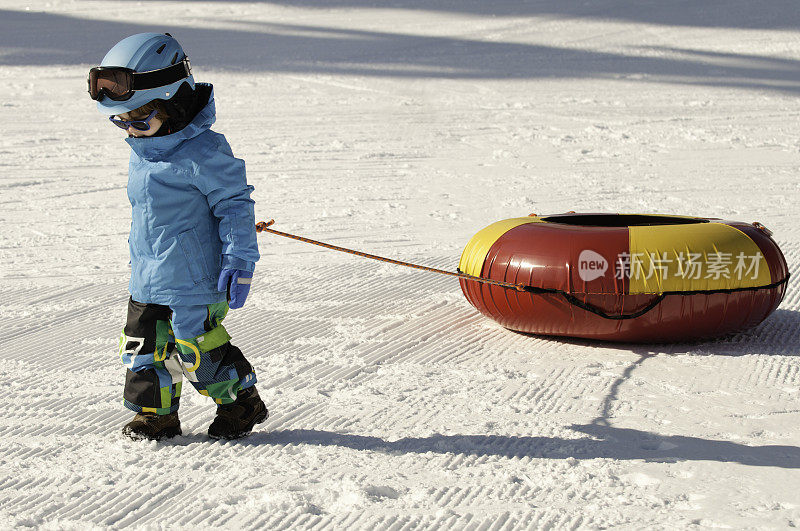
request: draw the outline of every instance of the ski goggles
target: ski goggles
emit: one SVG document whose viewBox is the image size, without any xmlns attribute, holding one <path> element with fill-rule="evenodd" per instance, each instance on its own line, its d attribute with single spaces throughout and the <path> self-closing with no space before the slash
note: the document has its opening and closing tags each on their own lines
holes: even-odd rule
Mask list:
<svg viewBox="0 0 800 531">
<path fill-rule="evenodd" d="M 150 129 L 150 121 L 157 115 L 158 111 L 154 109 L 146 118 L 138 120 L 123 120 L 110 115 L 109 119 L 112 123 L 122 129 L 127 129 L 130 127 L 140 131 L 146 131 Z"/>
<path fill-rule="evenodd" d="M 107 97 L 115 101 L 125 101 L 133 95 L 134 91 L 151 89 L 169 85 L 191 75 L 191 71 L 188 57 L 183 60 L 166 68 L 144 72 L 136 72 L 131 69 L 123 67 L 95 67 L 90 70 L 88 80 L 89 94 L 94 101 Z"/>
</svg>

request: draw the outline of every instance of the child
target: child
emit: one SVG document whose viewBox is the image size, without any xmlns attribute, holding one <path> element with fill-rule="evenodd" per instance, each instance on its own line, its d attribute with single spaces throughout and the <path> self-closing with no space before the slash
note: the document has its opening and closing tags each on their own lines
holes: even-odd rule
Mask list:
<svg viewBox="0 0 800 531">
<path fill-rule="evenodd" d="M 216 117 L 211 84 L 195 83 L 184 50 L 170 34 L 140 33 L 122 40 L 107 53 L 100 66 L 89 71 L 89 91 L 99 110 L 109 116 L 112 123 L 127 131 L 131 152 L 127 192 L 133 209 L 129 240 L 131 269 L 127 323 L 120 341 L 120 354 L 127 369 L 123 404 L 138 414 L 122 430 L 130 438 L 156 440 L 182 434 L 177 413 L 183 375 L 204 395 L 218 403 L 216 417 L 208 429 L 209 437 L 231 439 L 247 436 L 256 424 L 266 420 L 268 413 L 254 386 L 256 379 L 253 369 L 221 324 L 229 308 L 241 308 L 248 294 L 255 264 L 258 259 L 252 188 L 246 182 L 244 162 L 234 157 L 224 136 L 209 130 Z"/>
</svg>

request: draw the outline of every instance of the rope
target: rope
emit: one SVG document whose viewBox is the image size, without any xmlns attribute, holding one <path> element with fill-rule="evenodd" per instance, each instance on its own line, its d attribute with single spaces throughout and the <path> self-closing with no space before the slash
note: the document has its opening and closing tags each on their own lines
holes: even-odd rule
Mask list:
<svg viewBox="0 0 800 531">
<path fill-rule="evenodd" d="M 268 222 L 258 222 L 256 225 L 256 232 L 266 232 L 326 248 L 380 261 L 446 275 L 504 287 L 514 289 L 518 291 L 527 291 L 528 286 L 500 281 L 474 276 L 459 272 L 456 273 L 448 271 L 401 261 L 349 249 L 291 234 L 268 228 L 275 223 L 273 219 Z"/>
<path fill-rule="evenodd" d="M 630 314 L 609 314 L 598 308 L 583 301 L 571 293 L 555 289 L 537 287 L 511 283 L 470 275 L 460 271 L 454 272 L 410 263 L 366 253 L 283 232 L 268 228 L 276 222 L 272 220 L 267 222 L 261 221 L 256 224 L 257 233 L 266 232 L 333 250 L 347 253 L 362 257 L 421 270 L 516 290 L 533 294 L 545 294 L 560 295 L 570 304 L 595 314 L 603 318 L 613 320 L 625 320 L 640 317 L 654 308 L 668 295 L 682 295 L 722 293 L 730 293 L 740 291 L 754 291 L 762 289 L 771 289 L 789 281 L 789 276 L 779 281 L 766 286 L 698 291 L 688 291 L 664 292 L 659 294 L 642 309 Z"/>
</svg>

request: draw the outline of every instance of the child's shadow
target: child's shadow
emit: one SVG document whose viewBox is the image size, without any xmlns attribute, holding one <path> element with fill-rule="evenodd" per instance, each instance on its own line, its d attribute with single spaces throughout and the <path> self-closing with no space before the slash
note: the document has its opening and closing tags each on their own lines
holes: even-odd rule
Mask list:
<svg viewBox="0 0 800 531">
<path fill-rule="evenodd" d="M 361 451 L 380 452 L 395 455 L 415 453 L 454 454 L 511 458 L 527 457 L 549 459 L 585 459 L 608 458 L 620 460 L 643 460 L 652 462 L 705 461 L 734 462 L 751 466 L 769 466 L 790 469 L 800 468 L 800 447 L 787 445 L 752 446 L 728 441 L 686 436 L 666 436 L 639 430 L 591 424 L 570 426 L 574 431 L 583 435 L 578 438 L 567 438 L 535 436 L 481 435 L 435 435 L 424 437 L 407 437 L 389 441 L 379 437 L 303 429 L 256 432 L 237 443 L 247 447 L 272 446 L 294 446 L 301 450 L 302 446 L 332 447 Z"/>
<path fill-rule="evenodd" d="M 800 468 L 800 448 L 792 446 L 750 446 L 719 440 L 708 440 L 694 437 L 666 436 L 630 429 L 608 426 L 608 409 L 617 396 L 620 387 L 642 363 L 660 354 L 672 355 L 685 354 L 715 356 L 740 356 L 748 354 L 800 356 L 800 311 L 779 309 L 756 328 L 712 341 L 663 344 L 638 344 L 606 343 L 575 339 L 553 339 L 565 343 L 632 351 L 640 356 L 617 380 L 606 397 L 601 415 L 588 425 L 572 426 L 574 430 L 590 435 L 593 439 L 563 439 L 542 437 L 477 435 L 438 435 L 421 438 L 405 438 L 394 441 L 387 441 L 378 437 L 335 433 L 331 431 L 299 429 L 259 431 L 259 425 L 249 437 L 231 441 L 219 440 L 220 444 L 239 444 L 247 446 L 305 444 L 319 446 L 337 446 L 359 450 L 373 450 L 397 453 L 453 452 L 480 455 L 594 458 L 599 457 L 658 460 L 691 460 L 696 459 L 738 462 L 749 465 Z M 161 443 L 173 446 L 186 446 L 198 443 L 217 442 L 201 432 L 179 436 Z M 637 447 L 637 441 L 646 441 Z"/>
</svg>

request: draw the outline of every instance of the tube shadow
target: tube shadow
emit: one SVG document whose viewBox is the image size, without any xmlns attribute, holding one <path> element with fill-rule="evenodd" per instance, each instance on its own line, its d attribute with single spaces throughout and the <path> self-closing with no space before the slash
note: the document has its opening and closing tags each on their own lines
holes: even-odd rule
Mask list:
<svg viewBox="0 0 800 531">
<path fill-rule="evenodd" d="M 522 332 L 514 333 L 548 339 L 569 345 L 590 347 L 597 349 L 607 348 L 613 350 L 630 351 L 638 355 L 647 357 L 659 354 L 673 355 L 678 354 L 737 356 L 749 354 L 800 356 L 800 311 L 787 309 L 778 309 L 762 323 L 751 329 L 715 339 L 684 342 L 660 343 L 625 343 L 554 336 L 539 336 Z"/>
<path fill-rule="evenodd" d="M 664 352 L 668 354 L 676 354 L 689 353 L 703 355 L 738 356 L 750 354 L 796 356 L 800 355 L 800 311 L 787 309 L 778 309 L 763 322 L 754 328 L 712 341 L 669 345 L 662 346 Z M 649 352 L 658 352 L 662 350 L 654 348 L 658 346 L 651 346 Z"/>
<path fill-rule="evenodd" d="M 396 33 L 244 21 L 233 19 L 224 21 L 237 29 L 221 29 L 184 27 L 172 30 L 195 62 L 195 69 L 210 68 L 247 71 L 342 74 L 346 75 L 457 79 L 621 78 L 643 83 L 651 82 L 740 88 L 800 93 L 800 61 L 766 56 L 739 54 L 716 55 L 682 49 L 680 58 L 637 54 L 622 54 L 534 44 L 494 42 L 466 38 L 421 36 Z M 86 19 L 49 13 L 0 10 L 0 65 L 97 64 L 106 50 L 123 37 L 137 32 L 170 29 L 145 25 Z"/>
<path fill-rule="evenodd" d="M 615 350 L 628 350 L 638 355 L 638 359 L 629 364 L 611 385 L 602 402 L 600 414 L 588 426 L 598 430 L 619 429 L 611 427 L 612 409 L 614 403 L 618 398 L 620 388 L 645 361 L 661 354 L 667 355 L 686 354 L 697 355 L 738 356 L 751 354 L 797 356 L 800 351 L 800 312 L 793 310 L 776 310 L 769 318 L 754 329 L 712 341 L 662 344 L 632 344 L 595 342 L 586 340 L 567 340 L 570 344 L 591 346 L 593 348 L 607 347 Z"/>
<path fill-rule="evenodd" d="M 583 436 L 574 439 L 566 438 L 493 435 L 434 435 L 427 437 L 405 437 L 391 442 L 379 437 L 337 433 L 328 431 L 301 429 L 256 433 L 238 443 L 247 446 L 274 445 L 304 445 L 347 448 L 352 450 L 392 453 L 428 453 L 445 454 L 449 453 L 478 456 L 517 457 L 560 459 L 572 458 L 581 459 L 610 458 L 620 460 L 643 460 L 649 462 L 707 461 L 732 462 L 750 466 L 770 466 L 791 469 L 800 468 L 800 447 L 775 445 L 751 446 L 726 441 L 684 436 L 664 436 L 644 431 L 591 424 L 570 426 L 573 430 Z"/>
</svg>

